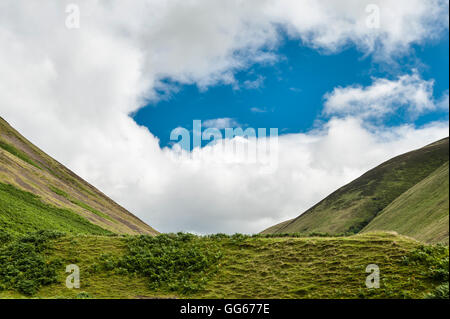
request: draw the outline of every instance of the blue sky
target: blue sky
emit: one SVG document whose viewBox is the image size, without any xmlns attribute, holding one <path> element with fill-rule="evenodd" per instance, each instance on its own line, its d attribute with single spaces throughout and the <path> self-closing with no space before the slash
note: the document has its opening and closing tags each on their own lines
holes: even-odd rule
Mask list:
<svg viewBox="0 0 450 319">
<path fill-rule="evenodd" d="M 306 132 L 313 128 L 317 120 L 327 120 L 322 112 L 324 95 L 339 86 L 343 87 L 358 84 L 366 87 L 372 83 L 372 77 L 383 78 L 394 80 L 399 75 L 412 73 L 415 68 L 423 80 L 434 80 L 434 99 L 439 100 L 449 87 L 449 44 L 448 33 L 437 41 L 423 45 L 414 45 L 407 55 L 397 58 L 394 63 L 376 62 L 371 55 L 365 56 L 354 47 L 349 47 L 337 53 L 329 54 L 304 46 L 297 40 L 291 40 L 286 37 L 278 49 L 276 62 L 253 65 L 235 74 L 237 85 L 221 84 L 201 90 L 195 85 L 183 85 L 166 80 L 166 82 L 177 87 L 177 91 L 164 96 L 162 100 L 150 103 L 132 116 L 136 122 L 149 128 L 152 133 L 159 138 L 161 147 L 170 145 L 170 132 L 177 127 L 192 129 L 192 121 L 199 119 L 203 121 L 220 118 L 233 118 L 236 126 L 260 128 L 279 128 L 279 134 Z M 384 119 L 384 125 L 391 126 L 408 123 L 421 126 L 433 121 L 447 119 L 448 112 L 440 110 L 423 114 L 416 118 L 407 117 L 402 108 Z"/>
</svg>

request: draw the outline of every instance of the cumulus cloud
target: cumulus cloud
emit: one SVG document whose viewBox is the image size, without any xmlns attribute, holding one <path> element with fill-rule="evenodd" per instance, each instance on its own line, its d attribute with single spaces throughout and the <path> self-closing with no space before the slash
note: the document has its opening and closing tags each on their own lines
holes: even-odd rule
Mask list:
<svg viewBox="0 0 450 319">
<path fill-rule="evenodd" d="M 280 28 L 305 45 L 329 52 L 336 52 L 348 45 L 356 45 L 362 52 L 382 59 L 405 52 L 412 44 L 421 43 L 448 27 L 448 1 L 370 1 L 380 7 L 380 29 L 367 28 L 365 7 L 369 1 L 255 0 L 234 0 L 62 1 L 43 1 L 2 0 L 0 6 L 0 108 L 3 116 L 33 142 L 160 231 L 233 232 L 254 232 L 297 214 L 331 191 L 387 158 L 433 141 L 448 134 L 448 123 L 436 123 L 424 128 L 404 126 L 391 129 L 369 128 L 356 118 L 332 119 L 325 126 L 304 134 L 286 135 L 279 138 L 279 165 L 277 171 L 262 175 L 256 165 L 183 163 L 171 161 L 171 148 L 161 148 L 158 140 L 149 129 L 137 125 L 128 115 L 158 97 L 156 88 L 164 88 L 167 78 L 175 82 L 195 84 L 204 89 L 218 83 L 235 85 L 234 73 L 254 63 L 273 63 L 277 58 L 274 50 L 280 42 Z M 68 29 L 65 25 L 67 14 L 64 9 L 69 2 L 80 6 L 80 29 Z"/>
<path fill-rule="evenodd" d="M 395 80 L 390 80 L 382 78 L 375 78 L 371 85 L 364 87 L 360 85 L 355 85 L 347 87 L 341 87 L 335 88 L 332 92 L 325 94 L 325 114 L 350 115 L 356 115 L 364 118 L 375 117 L 382 117 L 394 113 L 400 108 L 405 107 L 411 116 L 416 116 L 425 112 L 442 108 L 441 104 L 445 103 L 445 96 L 443 101 L 435 101 L 433 97 L 433 90 L 434 80 L 427 81 L 420 78 L 420 77 L 415 71 L 413 74 L 400 76 Z"/>
<path fill-rule="evenodd" d="M 304 1 L 291 0 L 287 1 L 277 1 L 271 6 L 275 13 L 287 26 L 287 30 L 291 36 L 301 38 L 303 42 L 313 47 L 333 53 L 350 44 L 355 44 L 364 52 L 374 54 L 376 59 L 389 59 L 394 55 L 402 54 L 408 50 L 413 43 L 422 43 L 435 37 L 439 37 L 440 32 L 448 27 L 448 1 L 443 0 L 421 1 L 391 1 L 387 0 L 367 1 L 336 1 L 332 0 L 318 1 Z"/>
</svg>

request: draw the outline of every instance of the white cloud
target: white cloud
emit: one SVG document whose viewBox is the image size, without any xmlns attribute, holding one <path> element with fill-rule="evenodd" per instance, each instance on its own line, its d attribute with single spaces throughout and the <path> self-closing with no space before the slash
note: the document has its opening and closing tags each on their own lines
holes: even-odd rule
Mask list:
<svg viewBox="0 0 450 319">
<path fill-rule="evenodd" d="M 250 111 L 254 113 L 267 113 L 268 111 L 266 107 L 263 108 L 253 107 L 249 109 L 251 110 Z"/>
<path fill-rule="evenodd" d="M 382 11 L 381 29 L 375 30 L 365 27 L 365 1 L 259 0 L 229 0 L 69 1 L 48 1 L 2 0 L 0 7 L 0 111 L 7 120 L 35 143 L 160 231 L 235 232 L 253 232 L 297 214 L 331 191 L 387 158 L 446 136 L 449 123 L 436 123 L 427 128 L 417 129 L 407 126 L 390 129 L 368 130 L 358 119 L 332 119 L 324 128 L 304 134 L 288 135 L 280 138 L 280 168 L 274 173 L 261 175 L 256 167 L 245 165 L 184 165 L 170 161 L 171 149 L 160 148 L 158 139 L 147 129 L 139 126 L 127 115 L 143 106 L 146 100 L 156 98 L 155 87 L 165 87 L 164 77 L 183 83 L 194 83 L 203 88 L 219 83 L 235 85 L 234 72 L 257 62 L 272 62 L 277 58 L 272 49 L 279 44 L 279 28 L 288 30 L 290 36 L 318 49 L 334 52 L 349 44 L 354 44 L 363 52 L 381 58 L 403 53 L 414 43 L 422 43 L 432 35 L 439 36 L 448 18 L 446 1 L 371 1 L 379 4 Z M 81 28 L 69 30 L 65 26 L 65 5 L 72 2 L 80 4 Z"/>
<path fill-rule="evenodd" d="M 264 77 L 260 75 L 253 81 L 249 80 L 245 80 L 243 84 L 244 88 L 249 89 L 258 89 L 262 87 L 264 85 L 265 77 Z"/>
<path fill-rule="evenodd" d="M 364 118 L 373 117 L 382 117 L 386 115 L 394 113 L 401 107 L 405 107 L 411 116 L 416 116 L 425 112 L 434 110 L 439 107 L 439 102 L 434 101 L 433 94 L 434 80 L 425 81 L 416 72 L 410 75 L 404 75 L 400 76 L 395 80 L 391 80 L 380 78 L 373 79 L 373 83 L 369 86 L 364 87 L 360 85 L 335 88 L 332 92 L 325 94 L 325 107 L 324 111 L 326 114 L 349 115 L 357 115 Z"/>
<path fill-rule="evenodd" d="M 441 110 L 447 111 L 448 113 L 449 109 L 449 91 L 447 90 L 442 96 L 437 103 L 437 108 Z"/>
</svg>

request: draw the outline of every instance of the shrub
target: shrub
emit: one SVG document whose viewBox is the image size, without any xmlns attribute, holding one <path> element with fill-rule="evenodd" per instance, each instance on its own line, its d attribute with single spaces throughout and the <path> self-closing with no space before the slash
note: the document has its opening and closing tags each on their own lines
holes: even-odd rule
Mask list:
<svg viewBox="0 0 450 319">
<path fill-rule="evenodd" d="M 76 295 L 76 299 L 92 299 L 92 296 L 88 293 L 84 291 L 81 292 Z"/>
<path fill-rule="evenodd" d="M 11 241 L 12 239 L 12 235 L 8 233 L 1 230 L 0 231 L 0 246 L 1 246 Z"/>
<path fill-rule="evenodd" d="M 56 268 L 61 264 L 57 261 L 50 262 L 45 259 L 42 253 L 48 246 L 48 241 L 61 236 L 61 234 L 47 231 L 41 231 L 11 240 L 0 247 L 0 289 L 14 289 L 26 295 L 32 295 L 36 293 L 42 285 L 47 285 L 56 282 Z"/>
<path fill-rule="evenodd" d="M 127 252 L 123 257 L 116 259 L 109 255 L 102 255 L 101 262 L 104 268 L 108 270 L 114 269 L 122 273 L 126 272 L 129 274 L 138 274 L 146 276 L 149 280 L 149 287 L 154 290 L 158 289 L 162 289 L 183 294 L 189 294 L 201 290 L 206 282 L 209 275 L 214 270 L 214 266 L 221 257 L 221 253 L 214 243 L 190 234 L 179 233 L 177 234 L 165 234 L 154 237 L 144 235 L 127 238 Z"/>
<path fill-rule="evenodd" d="M 433 291 L 435 292 L 429 293 L 426 297 L 429 299 L 449 299 L 449 284 L 448 282 L 435 287 L 437 288 Z"/>
<path fill-rule="evenodd" d="M 413 251 L 408 255 L 403 257 L 403 263 L 407 265 L 422 265 L 426 267 L 425 276 L 438 283 L 438 285 L 433 293 L 427 295 L 428 298 L 449 298 L 449 288 L 448 284 L 449 278 L 449 247 L 441 244 L 432 246 L 430 245 L 423 245 Z"/>
<path fill-rule="evenodd" d="M 422 245 L 403 258 L 403 263 L 407 265 L 423 265 L 427 267 L 426 275 L 431 278 L 437 281 L 449 281 L 449 248 L 441 244 L 431 246 L 433 245 Z"/>
</svg>

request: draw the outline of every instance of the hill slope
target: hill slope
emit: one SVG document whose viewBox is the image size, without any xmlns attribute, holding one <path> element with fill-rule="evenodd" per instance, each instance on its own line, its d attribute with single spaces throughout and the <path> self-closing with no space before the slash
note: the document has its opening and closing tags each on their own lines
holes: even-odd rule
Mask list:
<svg viewBox="0 0 450 319">
<path fill-rule="evenodd" d="M 46 229 L 77 233 L 103 234 L 110 232 L 124 234 L 158 234 L 155 230 L 143 222 L 95 188 L 32 144 L 0 117 L 0 230 L 13 233 L 21 233 Z"/>
<path fill-rule="evenodd" d="M 388 230 L 395 231 L 401 234 L 413 237 L 422 241 L 434 243 L 441 242 L 446 242 L 448 245 L 449 237 L 449 163 L 447 162 L 433 173 L 398 197 L 365 227 L 362 232 L 378 230 Z"/>
<path fill-rule="evenodd" d="M 302 233 L 317 232 L 323 232 L 332 234 L 345 233 L 357 233 L 365 227 L 393 201 L 406 191 L 424 179 L 449 160 L 449 140 L 446 138 L 422 148 L 396 157 L 382 164 L 366 173 L 352 182 L 339 189 L 295 219 L 273 226 L 262 233 L 291 233 L 298 232 Z"/>
</svg>

